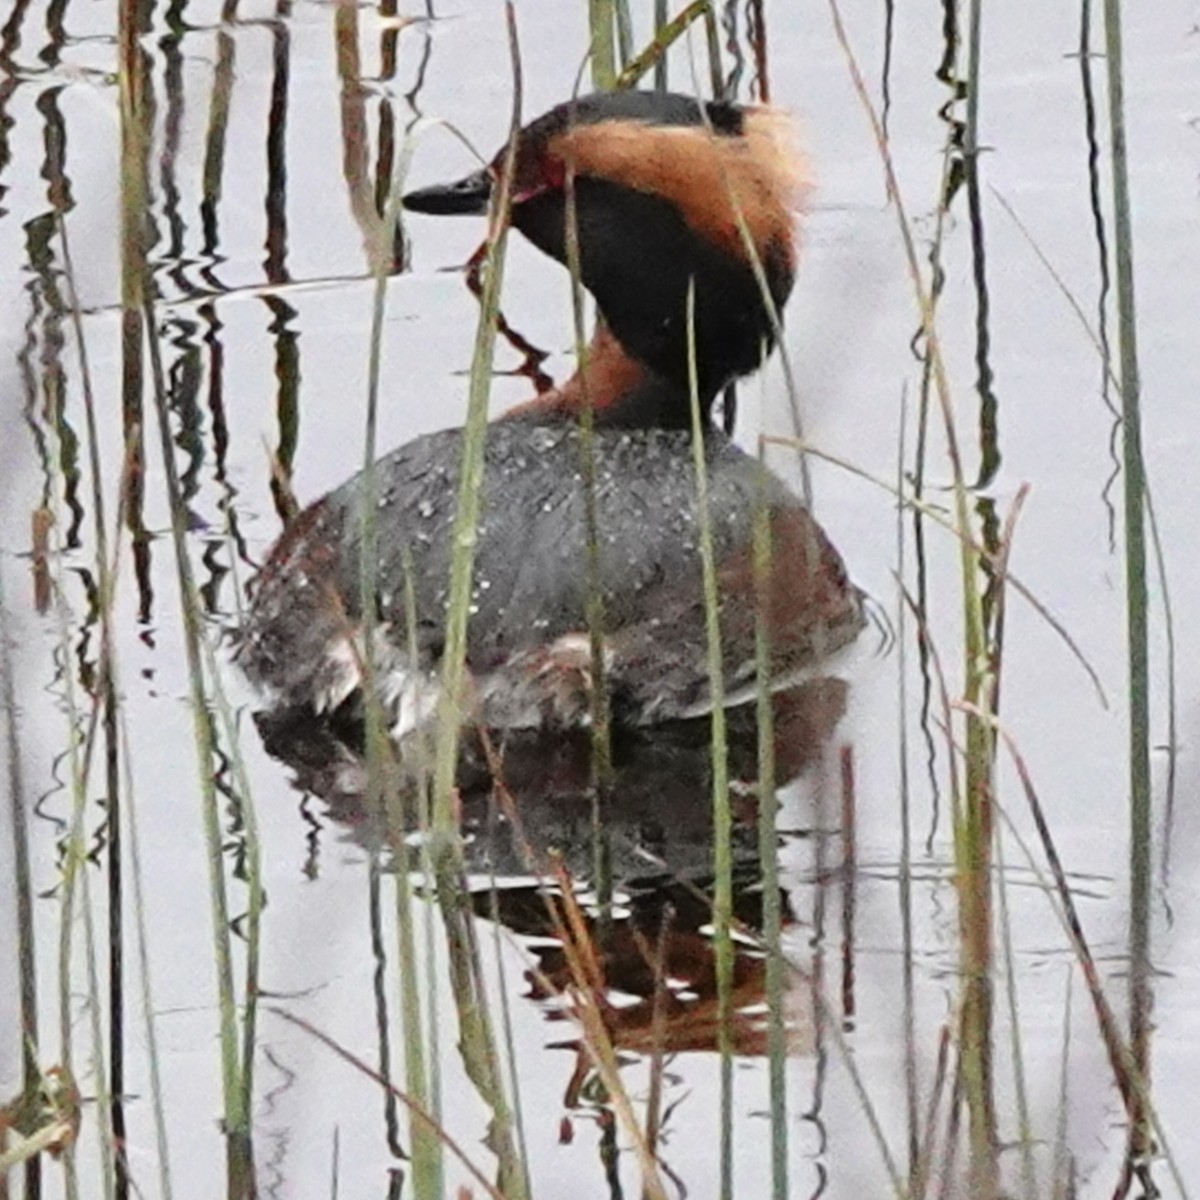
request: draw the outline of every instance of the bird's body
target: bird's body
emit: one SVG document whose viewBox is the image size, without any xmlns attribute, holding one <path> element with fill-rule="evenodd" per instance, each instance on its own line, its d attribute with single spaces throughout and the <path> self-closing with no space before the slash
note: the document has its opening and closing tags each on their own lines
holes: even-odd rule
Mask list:
<svg viewBox="0 0 1200 1200">
<path fill-rule="evenodd" d="M 772 684 L 813 666 L 855 637 L 863 625 L 860 598 L 833 546 L 797 497 L 773 474 L 706 423 L 711 402 L 724 383 L 759 364 L 777 323 L 762 290 L 780 307 L 790 291 L 794 257 L 789 214 L 778 212 L 787 185 L 766 130 L 752 143 L 756 111 L 635 93 L 589 98 L 555 110 L 524 130 L 513 186 L 513 223 L 549 254 L 565 257 L 564 189 L 574 187 L 582 281 L 596 297 L 605 319 L 583 370 L 567 383 L 489 425 L 466 650 L 471 686 L 465 717 L 492 728 L 573 727 L 590 718 L 593 666 L 588 617 L 589 579 L 598 581 L 605 674 L 614 721 L 639 726 L 696 714 L 711 703 L 697 483 L 690 426 L 693 386 L 705 416 L 704 454 L 718 590 L 724 687 L 730 695 L 754 683 L 758 614 L 767 633 Z M 362 557 L 365 489 L 361 474 L 305 510 L 284 533 L 258 579 L 237 655 L 245 671 L 278 703 L 332 711 L 358 690 L 363 677 Z M 398 736 L 419 727 L 435 708 L 441 665 L 463 438 L 459 429 L 417 438 L 377 462 L 374 472 L 374 675 Z M 408 199 L 419 212 L 477 211 L 495 169 Z M 589 568 L 582 439 L 577 417 L 590 404 L 597 543 Z M 687 191 L 686 163 L 723 180 L 734 201 Z M 760 514 L 771 544 L 769 566 L 755 570 L 754 528 Z M 687 358 L 687 313 L 694 317 L 694 379 Z M 754 239 L 759 271 L 737 248 L 746 235 Z"/>
</svg>

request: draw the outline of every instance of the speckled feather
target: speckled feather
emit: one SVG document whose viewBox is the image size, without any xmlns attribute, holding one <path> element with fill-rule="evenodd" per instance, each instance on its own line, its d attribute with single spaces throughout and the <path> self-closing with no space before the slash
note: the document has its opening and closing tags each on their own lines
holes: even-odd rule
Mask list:
<svg viewBox="0 0 1200 1200">
<path fill-rule="evenodd" d="M 579 431 L 568 423 L 538 426 L 516 421 L 493 424 L 488 432 L 467 652 L 475 693 L 474 719 L 490 726 L 573 725 L 586 721 L 589 678 L 586 632 L 586 548 Z M 606 655 L 615 717 L 626 724 L 649 724 L 704 707 L 709 697 L 696 492 L 689 436 L 685 431 L 599 428 L 594 436 Z M 863 624 L 860 600 L 830 542 L 783 483 L 718 433 L 708 433 L 706 447 L 714 545 L 722 591 L 723 652 L 728 690 L 754 679 L 754 592 L 749 557 L 756 492 L 761 494 L 777 532 L 772 601 L 773 675 L 783 676 L 830 653 L 854 638 Z M 283 704 L 335 708 L 360 682 L 355 645 L 360 619 L 361 475 L 309 508 L 283 536 L 258 580 L 237 655 L 248 676 Z M 433 684 L 441 664 L 462 432 L 451 430 L 420 437 L 383 458 L 376 466 L 378 560 L 375 613 L 390 635 L 380 639 L 380 686 L 403 732 L 428 715 L 430 690 L 413 691 L 414 678 Z M 407 654 L 409 621 L 416 631 L 417 663 Z M 409 585 L 416 603 L 412 615 L 404 610 Z"/>
</svg>

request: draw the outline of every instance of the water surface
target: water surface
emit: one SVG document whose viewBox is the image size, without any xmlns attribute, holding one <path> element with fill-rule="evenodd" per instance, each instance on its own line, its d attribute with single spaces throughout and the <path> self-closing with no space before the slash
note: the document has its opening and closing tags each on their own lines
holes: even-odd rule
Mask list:
<svg viewBox="0 0 1200 1200">
<path fill-rule="evenodd" d="M 72 287 L 88 357 L 110 546 L 118 537 L 114 630 L 126 744 L 141 841 L 141 877 L 176 1195 L 215 1196 L 223 1188 L 220 1077 L 208 878 L 169 517 L 150 379 L 123 380 L 117 58 L 111 6 L 33 1 L 15 6 L 0 34 L 0 479 L 0 577 L 16 704 L 8 795 L 29 813 L 43 1065 L 59 1062 L 56 980 L 61 843 L 71 804 L 68 746 L 95 678 L 100 632 L 93 602 L 96 518 Z M 397 31 L 366 6 L 194 3 L 154 7 L 142 44 L 158 114 L 151 172 L 155 306 L 193 562 L 213 633 L 234 624 L 243 586 L 282 525 L 271 458 L 285 463 L 301 502 L 341 482 L 362 464 L 372 288 L 364 235 L 385 148 L 423 116 L 452 122 L 489 155 L 506 132 L 512 85 L 501 10 L 472 4 Z M 1067 629 L 1098 677 L 1107 704 L 1048 622 L 1014 597 L 1006 621 L 1002 715 L 1038 785 L 1106 983 L 1123 1009 L 1128 879 L 1123 561 L 1114 527 L 1115 395 L 1092 337 L 1115 337 L 1104 263 L 1112 245 L 1101 59 L 1082 71 L 1079 10 L 1027 1 L 985 12 L 979 197 L 956 193 L 944 229 L 940 320 L 968 467 L 1002 518 L 1027 483 L 1012 568 Z M 1190 617 L 1200 599 L 1191 468 L 1200 440 L 1193 347 L 1200 261 L 1195 11 L 1180 0 L 1126 11 L 1127 96 L 1146 451 L 1174 609 L 1178 737 L 1174 822 L 1166 825 L 1169 771 L 1163 590 L 1152 578 L 1157 846 L 1155 1096 L 1185 1179 L 1200 1171 L 1188 1116 L 1200 1071 L 1194 813 L 1200 652 Z M 841 724 L 822 729 L 782 823 L 807 834 L 840 825 L 839 761 L 850 748 L 858 802 L 854 926 L 843 924 L 836 835 L 788 839 L 789 949 L 804 968 L 820 967 L 850 1053 L 900 1162 L 907 1152 L 899 863 L 903 782 L 913 814 L 917 1087 L 927 1097 L 955 991 L 957 932 L 951 874 L 945 741 L 929 714 L 911 620 L 898 650 L 864 634 Z M 768 8 L 772 99 L 798 113 L 815 180 L 786 340 L 811 441 L 885 482 L 912 461 L 921 378 L 915 306 L 876 148 L 823 5 Z M 253 699 L 229 670 L 264 851 L 263 989 L 376 1068 L 399 1072 L 392 893 L 351 804 L 353 768 L 307 774 L 268 755 L 250 719 Z M 262 1015 L 254 1124 L 259 1187 L 273 1194 L 398 1195 L 407 1126 L 376 1085 L 299 1029 Z M 1122 1146 L 1122 1113 L 1068 945 L 1037 879 L 1009 838 L 1006 876 L 1029 1092 L 1047 1178 L 1069 1002 L 1068 1138 L 1082 1195 L 1110 1194 Z M 530 1168 L 537 1194 L 609 1197 L 638 1186 L 636 1164 L 595 1089 L 574 1093 L 574 1030 L 537 999 L 528 944 L 478 923 L 494 987 L 508 989 Z M 458 271 L 482 236 L 478 222 L 411 221 L 404 268 L 388 279 L 380 447 L 462 421 L 477 307 Z M 922 254 L 933 239 L 953 89 L 938 73 L 946 49 L 940 4 L 853 13 L 849 31 L 876 103 L 885 103 L 891 149 Z M 792 1194 L 879 1195 L 887 1180 L 839 1048 L 808 1029 L 788 1067 Z M 702 880 L 709 840 L 705 770 L 632 758 L 624 812 L 613 815 L 620 845 L 658 851 Z M 897 622 L 897 512 L 886 490 L 823 460 L 811 462 L 817 511 L 860 583 Z M 717 1195 L 718 1057 L 686 1048 L 669 1061 L 662 1162 L 692 1197 Z M 586 47 L 582 8 L 538 1 L 518 9 L 528 116 L 569 96 Z M 514 244 L 504 310 L 560 379 L 570 368 L 570 294 L 561 268 Z M 124 1089 L 130 1173 L 149 1194 L 157 1171 L 126 876 Z M 738 1195 L 764 1195 L 769 1148 L 765 1062 L 751 1051 L 736 1063 L 735 1173 Z M 931 637 L 953 678 L 960 642 L 956 546 L 948 534 L 927 525 L 923 568 Z M 443 970 L 442 1105 L 448 1127 L 486 1172 L 485 1112 L 456 1055 Z M 573 757 L 539 748 L 528 774 L 545 830 L 586 851 L 586 822 L 553 800 L 579 791 Z M 738 436 L 791 428 L 779 363 L 742 389 Z M 451 178 L 473 166 L 462 144 L 431 122 L 414 152 L 413 183 Z M 5 989 L 0 1095 L 20 1087 L 17 995 Z M 925 476 L 931 502 L 949 504 L 947 464 L 934 420 Z M 32 533 L 46 517 L 61 602 L 47 604 Z M 105 865 L 103 771 L 95 771 L 84 825 Z M 145 464 L 115 533 L 122 462 L 141 437 Z M 233 874 L 244 838 L 228 767 L 223 834 Z M 1002 761 L 999 799 L 1020 830 L 1030 828 L 1015 773 Z M 529 379 L 501 372 L 492 386 L 494 411 L 529 396 Z M 631 907 L 669 886 L 629 860 Z M 80 935 L 71 1007 L 81 1048 L 87 1015 Z M 15 907 L 5 900 L 3 977 L 16 979 Z M 81 1171 L 98 1178 L 93 1104 L 80 1139 Z M 649 1072 L 634 1040 L 625 1079 L 642 1100 Z M 530 933 L 515 887 L 501 912 L 511 930 Z M 1088 83 L 1101 139 L 1093 199 Z M 106 875 L 95 869 L 90 891 L 104 933 Z M 1003 1051 L 998 1086 L 1011 1102 L 1011 1058 Z M 519 863 L 498 853 L 484 865 L 514 876 Z M 910 529 L 902 574 L 918 584 Z M 510 373 L 521 357 L 502 344 L 496 365 Z M 82 1091 L 92 1097 L 86 1053 L 76 1052 Z"/>
</svg>

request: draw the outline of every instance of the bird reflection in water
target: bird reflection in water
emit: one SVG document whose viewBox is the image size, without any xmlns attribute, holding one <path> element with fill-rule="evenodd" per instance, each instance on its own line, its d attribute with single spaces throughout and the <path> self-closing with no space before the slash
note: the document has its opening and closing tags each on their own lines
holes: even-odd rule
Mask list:
<svg viewBox="0 0 1200 1200">
<path fill-rule="evenodd" d="M 709 717 L 615 735 L 613 787 L 604 804 L 602 835 L 612 871 L 613 904 L 605 911 L 591 902 L 596 851 L 590 741 L 587 732 L 513 731 L 489 748 L 477 733 L 467 737 L 457 782 L 465 861 L 474 911 L 517 934 L 527 953 L 527 992 L 553 1023 L 573 1018 L 584 987 L 618 1052 L 663 1054 L 716 1048 L 718 1033 L 717 977 L 712 942 L 713 850 L 712 775 Z M 764 900 L 759 852 L 758 733 L 753 705 L 727 712 L 733 828 L 733 919 L 735 928 L 731 1036 L 735 1054 L 766 1054 L 765 955 L 760 946 Z M 297 789 L 323 800 L 329 816 L 365 846 L 382 846 L 389 841 L 388 818 L 368 805 L 367 771 L 360 730 L 310 718 L 300 720 L 263 714 L 258 720 L 268 751 L 291 767 Z M 773 696 L 776 786 L 822 771 L 827 746 L 846 708 L 848 685 L 839 678 L 817 678 Z M 812 1044 L 811 1003 L 806 985 L 788 988 L 787 1032 L 791 1051 L 802 1052 Z M 579 1051 L 579 1064 L 567 1092 L 572 1108 L 588 1076 L 590 1058 L 578 1036 L 552 1043 Z M 785 927 L 794 923 L 785 891 L 780 892 Z"/>
</svg>

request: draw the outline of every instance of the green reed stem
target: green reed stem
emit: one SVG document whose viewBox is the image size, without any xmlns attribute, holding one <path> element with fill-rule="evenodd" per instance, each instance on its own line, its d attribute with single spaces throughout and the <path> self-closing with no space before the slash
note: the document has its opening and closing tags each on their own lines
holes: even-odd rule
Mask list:
<svg viewBox="0 0 1200 1200">
<path fill-rule="evenodd" d="M 585 520 L 585 615 L 588 627 L 591 676 L 591 748 L 590 781 L 593 791 L 594 886 L 600 907 L 602 929 L 608 924 L 612 894 L 611 848 L 604 814 L 613 784 L 611 714 L 605 657 L 605 613 L 600 532 L 596 490 L 595 413 L 587 375 L 588 351 L 584 327 L 584 307 L 577 220 L 575 181 L 572 170 L 565 180 L 566 214 L 566 255 L 571 284 L 573 327 L 579 377 L 583 383 L 584 400 L 579 417 L 580 445 L 580 468 Z"/>
<path fill-rule="evenodd" d="M 994 838 L 993 798 L 995 743 L 990 726 L 968 714 L 966 721 L 966 773 L 962 827 L 954 839 L 961 850 L 958 873 L 962 962 L 965 992 L 962 1016 L 962 1045 L 964 1088 L 969 1113 L 970 1185 L 973 1194 L 991 1198 L 999 1193 L 997 1118 L 994 1093 L 992 968 L 994 959 L 993 936 L 992 861 Z M 965 693 L 967 701 L 990 713 L 994 709 L 999 647 L 988 645 L 987 620 L 979 590 L 981 562 L 977 556 L 963 559 L 964 619 L 967 631 L 964 659 Z M 970 0 L 968 23 L 968 71 L 964 154 L 969 174 L 978 171 L 978 129 L 981 74 L 981 0 Z M 967 516 L 965 487 L 957 479 L 958 520 L 964 530 L 972 528 Z"/>
<path fill-rule="evenodd" d="M 248 1099 L 238 1049 L 238 1027 L 220 815 L 220 804 L 211 767 L 215 750 L 205 682 L 200 607 L 186 542 L 186 514 L 182 499 L 160 362 L 155 387 L 163 457 L 170 498 L 171 522 L 184 635 L 203 824 L 210 878 L 210 899 L 217 977 L 225 1132 L 228 1142 L 230 1195 L 250 1195 L 250 1124 Z M 155 330 L 152 305 L 146 300 L 146 325 L 152 340 Z"/>
<path fill-rule="evenodd" d="M 126 279 L 142 315 L 152 369 L 155 401 L 171 519 L 171 527 L 184 636 L 203 823 L 210 877 L 210 898 L 217 977 L 224 1112 L 229 1194 L 235 1197 L 249 1196 L 253 1191 L 250 1115 L 251 1093 L 251 1067 L 254 1051 L 252 1010 L 248 1010 L 241 1061 L 238 1049 L 238 1024 L 219 804 L 212 768 L 215 746 L 205 673 L 206 657 L 211 659 L 211 648 L 205 645 L 202 610 L 187 547 L 187 516 L 175 458 L 164 368 L 158 346 L 150 273 L 145 252 L 144 206 L 126 214 L 138 230 L 128 249 L 134 260 L 123 263 Z M 247 846 L 252 862 L 249 879 L 251 897 L 247 923 L 247 958 L 250 983 L 254 981 L 261 896 L 257 873 L 257 841 L 251 821 L 247 823 Z M 140 149 L 136 156 L 143 185 L 139 190 L 144 196 L 144 152 L 150 142 L 142 122 L 150 119 L 147 110 L 134 110 L 134 136 Z"/>
<path fill-rule="evenodd" d="M 591 67 L 593 86 L 598 91 L 612 90 L 617 79 L 615 34 L 616 30 L 616 0 L 588 0 L 588 18 L 591 47 Z"/>
<path fill-rule="evenodd" d="M 667 0 L 654 0 L 654 40 L 657 42 L 669 20 Z M 666 91 L 669 85 L 668 64 L 665 54 L 660 54 L 654 65 L 654 85 L 656 90 L 662 92 Z"/>
<path fill-rule="evenodd" d="M 21 1024 L 22 1064 L 22 1097 L 27 1104 L 37 1095 L 41 1077 L 38 1061 L 39 1027 L 37 996 L 37 961 L 34 925 L 33 889 L 20 734 L 12 667 L 12 646 L 16 643 L 9 636 L 8 611 L 4 590 L 4 572 L 0 568 L 0 719 L 3 723 L 13 857 L 13 879 Z M 38 1174 L 39 1164 L 35 1163 L 27 1171 L 26 1186 L 29 1191 L 38 1185 L 30 1179 Z"/>
<path fill-rule="evenodd" d="M 1024 1061 L 1017 982 L 1017 970 L 1008 900 L 1008 886 L 1001 828 L 997 828 L 995 834 L 995 859 L 998 879 L 997 898 L 1006 999 L 1008 1008 L 1021 1165 L 1022 1189 L 1026 1200 L 1036 1200 L 1039 1196 L 1034 1148 L 1034 1135 L 1029 1106 Z"/>
<path fill-rule="evenodd" d="M 907 638 L 908 607 L 905 601 L 905 581 L 907 577 L 906 506 L 900 502 L 896 507 L 896 565 L 897 599 L 896 632 L 898 687 L 898 718 L 900 841 L 898 893 L 902 934 L 903 1003 L 906 1121 L 908 1140 L 909 1189 L 918 1195 L 921 1130 L 917 1071 L 912 890 L 912 825 L 908 735 L 908 669 Z M 895 488 L 896 497 L 903 496 L 907 456 L 906 439 L 908 416 L 908 398 L 906 388 L 901 397 Z"/>
<path fill-rule="evenodd" d="M 422 1111 L 413 1098 L 396 1088 L 369 1065 L 348 1050 L 332 1037 L 305 1020 L 277 1007 L 272 1007 L 269 1011 L 286 1022 L 301 1029 L 331 1050 L 337 1057 L 390 1093 L 430 1127 L 442 1141 L 446 1149 L 459 1163 L 482 1193 L 493 1200 L 510 1200 L 509 1195 L 496 1188 L 475 1164 L 464 1148 L 428 1113 Z M 458 1195 L 473 1196 L 469 1190 L 463 1189 Z"/>
<path fill-rule="evenodd" d="M 766 948 L 765 988 L 768 1011 L 767 1046 L 771 1133 L 772 1200 L 785 1200 L 788 1195 L 788 1138 L 786 1068 L 787 1045 L 785 1012 L 787 964 L 783 952 L 777 812 L 774 709 L 771 688 L 772 663 L 769 621 L 773 553 L 769 512 L 760 486 L 756 497 L 753 536 L 753 555 L 756 613 L 755 636 L 758 775 L 758 835 L 763 895 L 763 941 Z"/>
<path fill-rule="evenodd" d="M 694 0 L 673 19 L 656 24 L 655 35 L 647 47 L 626 64 L 611 86 L 618 90 L 630 88 L 637 84 L 653 66 L 656 71 L 656 83 L 661 76 L 664 89 L 666 81 L 666 52 L 697 20 L 704 19 L 710 71 L 710 84 L 715 98 L 722 94 L 721 53 L 717 24 L 711 0 Z"/>
<path fill-rule="evenodd" d="M 67 760 L 70 778 L 71 812 L 63 853 L 58 948 L 60 1051 L 62 1067 L 71 1086 L 77 1083 L 74 1062 L 74 1007 L 78 999 L 71 984 L 77 887 L 81 895 L 80 906 L 83 918 L 87 1013 L 92 1040 L 92 1073 L 100 1118 L 97 1124 L 101 1158 L 103 1193 L 108 1198 L 115 1194 L 115 1176 L 111 1130 L 112 1112 L 100 1015 L 103 1008 L 97 975 L 94 913 L 90 894 L 88 857 L 83 831 L 97 710 L 86 719 L 79 704 L 74 673 L 69 669 L 62 674 L 68 729 Z M 71 641 L 66 600 L 57 577 L 53 584 L 61 657 L 69 663 Z M 69 1146 L 64 1159 L 68 1197 L 77 1195 L 74 1146 Z M 55 543 L 52 552 L 54 561 L 61 563 L 65 547 Z"/>
<path fill-rule="evenodd" d="M 966 711 L 966 774 L 963 803 L 954 813 L 963 996 L 960 1051 L 965 1095 L 970 1116 L 971 1194 L 995 1196 L 998 1186 L 996 1123 L 992 1078 L 992 930 L 991 869 L 994 737 L 988 723 L 972 714 L 992 711 L 995 680 L 989 665 L 989 651 L 981 596 L 977 585 L 981 560 L 972 535 L 973 524 L 946 369 L 928 288 L 922 278 L 915 242 L 898 184 L 887 140 L 842 22 L 838 0 L 829 0 L 834 28 L 862 106 L 870 122 L 885 175 L 888 196 L 895 209 L 910 276 L 918 304 L 952 472 L 954 520 L 960 535 L 960 580 L 964 625 L 963 689 Z"/>
<path fill-rule="evenodd" d="M 505 5 L 514 78 L 514 98 L 503 171 L 492 201 L 480 314 L 473 357 L 454 527 L 441 688 L 438 705 L 434 775 L 433 855 L 439 902 L 446 928 L 454 994 L 459 1016 L 460 1044 L 467 1073 L 493 1114 L 490 1142 L 498 1158 L 500 1190 L 512 1200 L 524 1200 L 526 1174 L 515 1143 L 512 1113 L 504 1088 L 473 929 L 473 917 L 462 882 L 462 855 L 456 827 L 455 782 L 464 692 L 467 679 L 465 659 L 474 562 L 482 500 L 488 400 L 511 202 L 511 188 L 520 124 L 522 84 L 514 11 L 510 0 Z"/>
<path fill-rule="evenodd" d="M 383 215 L 377 214 L 365 174 L 349 175 L 352 195 L 363 194 L 368 199 L 356 208 L 367 244 L 374 283 L 369 341 L 368 382 L 360 513 L 360 606 L 363 642 L 362 669 L 368 778 L 368 807 L 375 812 L 386 811 L 395 860 L 398 953 L 406 1087 L 422 1112 L 436 1112 L 432 1102 L 419 991 L 408 852 L 404 834 L 406 824 L 394 770 L 396 752 L 388 736 L 387 721 L 375 682 L 376 588 L 378 570 L 377 431 L 387 293 L 393 258 L 393 237 L 400 213 L 400 200 L 415 141 L 406 138 L 389 179 Z M 413 1189 L 417 1200 L 442 1196 L 444 1189 L 442 1142 L 424 1121 L 409 1112 L 409 1131 L 413 1160 Z M 418 670 L 410 564 L 406 564 L 405 579 L 410 664 Z M 357 72 L 357 25 L 339 30 L 339 60 L 352 61 Z M 344 78 L 344 85 L 361 94 L 361 79 L 354 75 Z M 411 778 L 427 784 L 426 770 L 415 770 Z M 415 745 L 414 753 L 422 756 L 419 766 L 424 769 L 423 745 Z M 365 144 L 355 161 L 365 168 Z M 345 38 L 353 38 L 353 53 L 347 52 Z M 344 101 L 342 117 L 345 121 L 350 101 Z M 390 151 L 381 157 L 392 162 Z"/>
<path fill-rule="evenodd" d="M 618 59 L 622 69 L 632 57 L 632 44 L 633 36 L 632 21 L 629 8 L 629 0 L 614 0 L 614 11 L 617 39 Z"/>
<path fill-rule="evenodd" d="M 1149 749 L 1149 675 L 1145 516 L 1145 467 L 1141 442 L 1139 373 L 1131 217 L 1124 107 L 1123 55 L 1120 0 L 1105 0 L 1104 9 L 1111 148 L 1122 417 L 1127 645 L 1129 680 L 1130 894 L 1129 957 L 1130 1049 L 1144 1088 L 1149 1086 L 1151 1023 L 1150 901 L 1152 848 L 1152 806 Z M 1130 1152 L 1134 1159 L 1144 1159 L 1152 1150 L 1148 1115 L 1140 1095 L 1131 1117 Z"/>
<path fill-rule="evenodd" d="M 732 994 L 734 955 L 732 939 L 733 892 L 732 883 L 732 817 L 729 798 L 727 739 L 719 597 L 707 473 L 705 425 L 699 402 L 695 336 L 695 282 L 689 285 L 686 313 L 693 463 L 696 475 L 696 513 L 703 579 L 711 717 L 714 883 L 713 905 L 714 955 L 718 1002 L 718 1048 L 720 1055 L 720 1181 L 718 1195 L 732 1197 L 733 1161 Z"/>
<path fill-rule="evenodd" d="M 441 1116 L 437 1066 L 438 1052 L 436 1014 L 438 1003 L 438 974 L 432 956 L 432 905 L 423 905 L 429 919 L 424 930 L 428 955 L 424 965 L 430 1026 L 426 1037 L 421 1001 L 421 979 L 413 914 L 414 898 L 410 875 L 414 859 L 405 835 L 409 827 L 400 787 L 394 778 L 384 781 L 387 821 L 393 857 L 397 930 L 397 968 L 399 975 L 407 1092 L 423 1111 L 439 1121 Z M 414 1197 L 441 1196 L 445 1184 L 441 1140 L 427 1124 L 410 1113 L 409 1134 L 412 1146 Z M 424 841 L 428 836 L 427 791 L 430 781 L 426 740 L 418 735 L 405 749 L 404 787 L 414 780 L 417 791 L 418 825 Z M 404 560 L 404 606 L 409 663 L 419 663 L 412 559 L 406 548 Z M 393 765 L 396 756 L 389 745 L 372 751 L 380 755 L 385 769 Z M 434 885 L 434 875 L 423 850 L 419 853 L 428 885 Z M 380 703 L 376 695 L 368 701 L 378 714 Z M 372 777 L 378 768 L 368 765 Z"/>
<path fill-rule="evenodd" d="M 248 861 L 249 902 L 246 926 L 246 1007 L 242 1029 L 242 1059 L 238 1058 L 238 1025 L 218 801 L 211 767 L 215 742 L 205 678 L 206 658 L 212 674 L 212 653 L 205 640 L 201 607 L 187 548 L 186 518 L 167 403 L 165 375 L 156 335 L 152 279 L 147 259 L 148 157 L 152 139 L 153 108 L 145 92 L 135 3 L 125 0 L 121 3 L 122 87 L 122 259 L 123 305 L 127 322 L 141 319 L 150 356 L 164 470 L 166 478 L 186 653 L 204 825 L 209 864 L 214 946 L 217 968 L 228 1185 L 231 1196 L 249 1195 L 253 1189 L 250 1115 L 252 1096 L 259 931 L 262 900 L 257 832 L 248 795 L 243 795 Z M 143 371 L 140 359 L 126 363 L 126 376 Z"/>
<path fill-rule="evenodd" d="M 1103 987 L 1092 951 L 1084 936 L 1073 894 L 1028 768 L 1012 738 L 992 715 L 988 718 L 1007 750 L 1017 771 L 1050 871 L 1048 879 L 1012 820 L 1002 808 L 998 811 L 1036 878 L 1040 889 L 1058 901 L 1052 906 L 1068 939 L 1085 981 L 1118 1088 L 1132 1125 L 1133 1115 L 1140 1105 L 1157 1140 L 1156 1151 L 1159 1161 L 1165 1162 L 1180 1198 L 1187 1200 L 1189 1192 L 1163 1125 L 1153 1105 L 1147 1083 L 1141 1076 L 1133 1057 L 1132 1048 L 1124 1039 Z"/>
<path fill-rule="evenodd" d="M 1072 1160 L 1068 1148 L 1068 1134 L 1070 1110 L 1070 1055 L 1072 1035 L 1073 970 L 1067 969 L 1063 1011 L 1062 1054 L 1059 1072 L 1058 1108 L 1054 1142 L 1051 1200 L 1068 1200 L 1075 1192 L 1075 1180 Z"/>
<path fill-rule="evenodd" d="M 511 183 L 520 124 L 520 90 L 517 86 L 502 179 L 494 192 L 483 274 L 480 315 L 472 359 L 466 421 L 464 425 L 462 459 L 453 532 L 454 551 L 451 566 L 435 756 L 433 825 L 435 835 L 443 839 L 456 829 L 453 801 L 464 686 L 466 682 L 465 655 L 475 553 L 484 480 L 484 451 L 487 435 L 489 394 L 511 202 Z"/>
<path fill-rule="evenodd" d="M 150 1082 L 150 1095 L 154 1119 L 159 1188 L 162 1200 L 172 1200 L 173 1192 L 161 1066 L 153 992 L 146 918 L 146 900 L 143 889 L 142 858 L 133 784 L 133 769 L 130 757 L 128 729 L 122 711 L 121 718 L 121 740 L 124 754 L 125 794 L 125 817 L 129 843 L 135 929 L 142 1008 Z"/>
<path fill-rule="evenodd" d="M 153 116 L 151 103 L 145 92 L 146 77 L 139 38 L 141 14 L 136 0 L 122 0 L 119 11 L 120 72 L 119 77 L 122 159 L 121 207 L 122 217 L 122 305 L 127 337 L 125 371 L 127 379 L 141 379 L 141 338 L 133 336 L 142 323 L 151 353 L 164 466 L 168 483 L 172 527 L 189 672 L 193 726 L 209 865 L 214 947 L 216 957 L 223 1089 L 229 1190 L 234 1197 L 248 1194 L 251 1186 L 248 1079 L 238 1061 L 236 1013 L 222 843 L 215 784 L 212 771 L 213 747 L 201 652 L 201 621 L 186 543 L 186 525 L 167 407 L 163 372 L 156 337 L 151 284 L 146 254 L 149 192 L 147 170 Z"/>
</svg>

